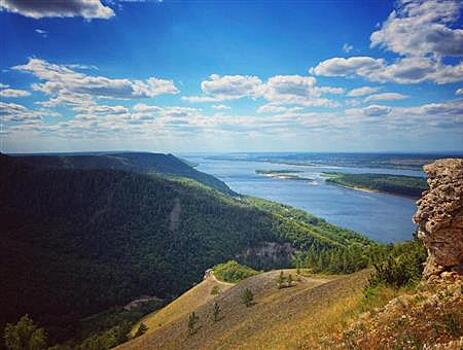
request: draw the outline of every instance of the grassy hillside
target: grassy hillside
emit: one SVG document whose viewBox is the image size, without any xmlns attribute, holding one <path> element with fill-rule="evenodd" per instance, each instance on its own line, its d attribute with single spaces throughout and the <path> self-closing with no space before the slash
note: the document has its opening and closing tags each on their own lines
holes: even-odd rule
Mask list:
<svg viewBox="0 0 463 350">
<path fill-rule="evenodd" d="M 1 156 L 0 161 L 0 222 L 2 229 L 0 276 L 0 305 L 2 322 L 15 320 L 26 312 L 47 329 L 52 340 L 65 339 L 73 335 L 77 320 L 115 305 L 123 305 L 143 295 L 168 298 L 186 290 L 202 277 L 204 270 L 218 263 L 235 258 L 242 252 L 255 248 L 256 255 L 247 254 L 244 262 L 259 269 L 263 265 L 270 267 L 285 264 L 288 260 L 266 263 L 267 256 L 258 255 L 260 245 L 264 242 L 273 242 L 277 245 L 288 244 L 295 249 L 309 249 L 326 250 L 354 245 L 363 246 L 372 244 L 367 239 L 350 231 L 331 225 L 304 212 L 270 202 L 249 198 L 231 197 L 189 179 L 182 178 L 170 179 L 151 174 L 104 169 L 59 168 L 27 165 L 16 158 Z"/>
<path fill-rule="evenodd" d="M 200 303 L 185 304 L 180 302 L 188 293 L 165 308 L 171 311 L 177 310 L 182 316 L 165 322 L 162 311 L 147 316 L 145 320 L 156 319 L 156 325 L 144 335 L 131 340 L 117 349 L 127 349 L 173 349 L 316 349 L 421 349 L 426 344 L 457 339 L 463 334 L 461 307 L 462 280 L 455 286 L 455 277 L 451 275 L 445 288 L 435 288 L 418 284 L 421 278 L 423 262 L 426 257 L 422 244 L 415 241 L 379 247 L 387 254 L 378 260 L 372 268 L 348 275 L 313 275 L 306 269 L 275 270 L 248 277 L 213 298 L 209 295 Z M 215 281 L 213 274 L 207 279 L 194 288 L 189 293 L 208 292 Z M 245 290 L 250 290 L 253 295 L 253 305 L 245 306 L 242 298 Z M 197 319 L 192 333 L 189 325 L 193 312 Z M 437 299 L 445 308 L 434 308 Z M 217 304 L 220 311 L 218 317 L 214 317 L 213 310 L 217 310 Z M 182 304 L 181 313 L 178 307 Z"/>
<path fill-rule="evenodd" d="M 187 317 L 193 311 L 205 304 L 215 299 L 217 295 L 224 293 L 235 284 L 220 281 L 212 275 L 202 281 L 177 298 L 172 302 L 160 310 L 146 316 L 138 322 L 133 328 L 130 334 L 134 335 L 139 327 L 140 323 L 143 322 L 148 328 L 146 332 L 148 334 L 162 328 L 171 323 Z"/>
<path fill-rule="evenodd" d="M 426 178 L 397 175 L 373 174 L 350 174 L 333 172 L 331 173 L 323 173 L 327 177 L 326 182 L 347 187 L 377 191 L 385 192 L 394 194 L 410 196 L 418 198 L 427 188 Z"/>
<path fill-rule="evenodd" d="M 144 335 L 118 347 L 117 349 L 161 349 L 165 350 L 200 349 L 289 349 L 298 348 L 310 337 L 337 322 L 335 315 L 344 310 L 348 310 L 362 298 L 362 288 L 367 282 L 368 273 L 364 271 L 350 276 L 297 276 L 295 270 L 283 270 L 286 276 L 291 273 L 296 281 L 294 287 L 279 289 L 275 285 L 281 270 L 276 270 L 250 277 L 198 306 L 192 304 L 187 314 L 165 324 L 162 317 L 158 317 L 156 321 L 162 324 Z M 249 308 L 241 303 L 241 294 L 248 287 L 254 295 L 255 304 Z M 188 315 L 194 311 L 199 318 L 194 335 L 188 335 Z M 221 319 L 215 323 L 210 316 L 214 301 L 221 307 Z M 197 290 L 208 290 L 210 281 L 206 280 L 193 289 Z M 176 308 L 176 301 L 167 307 Z M 181 313 L 185 314 L 187 310 L 183 309 Z"/>
<path fill-rule="evenodd" d="M 234 194 L 234 192 L 223 182 L 211 175 L 198 171 L 185 161 L 178 158 L 171 154 L 148 153 L 136 152 L 122 152 L 124 153 L 78 154 L 29 155 L 15 156 L 15 158 L 28 165 L 48 169 L 60 169 L 100 170 L 104 169 L 111 170 L 120 170 L 139 173 L 154 173 L 160 175 L 177 176 L 189 178 L 227 194 Z"/>
</svg>

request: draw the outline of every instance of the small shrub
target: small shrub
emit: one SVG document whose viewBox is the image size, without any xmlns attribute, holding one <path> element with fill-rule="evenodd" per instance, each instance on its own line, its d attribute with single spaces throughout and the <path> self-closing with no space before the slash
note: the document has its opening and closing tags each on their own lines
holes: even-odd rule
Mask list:
<svg viewBox="0 0 463 350">
<path fill-rule="evenodd" d="M 210 294 L 214 296 L 219 295 L 221 292 L 220 288 L 218 287 L 220 286 L 214 286 L 211 290 Z"/>
<path fill-rule="evenodd" d="M 138 337 L 144 334 L 148 329 L 148 327 L 142 322 L 141 322 L 134 336 L 134 337 Z"/>
<path fill-rule="evenodd" d="M 463 333 L 463 328 L 461 323 L 460 322 L 458 315 L 454 313 L 449 313 L 444 316 L 444 322 L 446 330 L 451 336 L 457 337 L 462 335 Z"/>
</svg>

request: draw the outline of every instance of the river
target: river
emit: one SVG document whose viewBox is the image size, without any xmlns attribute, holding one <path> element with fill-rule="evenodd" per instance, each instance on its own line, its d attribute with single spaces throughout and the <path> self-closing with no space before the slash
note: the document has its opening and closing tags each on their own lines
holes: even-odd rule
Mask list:
<svg viewBox="0 0 463 350">
<path fill-rule="evenodd" d="M 351 173 L 383 173 L 401 175 L 423 176 L 423 172 L 410 170 L 363 168 L 299 166 L 264 162 L 210 159 L 203 155 L 187 155 L 182 157 L 197 164 L 197 169 L 215 176 L 223 181 L 233 190 L 239 193 L 263 198 L 286 204 L 304 210 L 324 219 L 331 223 L 362 233 L 375 240 L 383 242 L 392 242 L 410 239 L 415 231 L 415 226 L 411 219 L 416 209 L 415 199 L 383 193 L 373 193 L 360 191 L 326 183 L 321 175 L 322 172 L 337 171 Z M 296 175 L 315 179 L 311 182 L 296 180 L 282 179 L 256 174 L 257 169 L 264 170 L 293 169 L 301 172 Z"/>
</svg>

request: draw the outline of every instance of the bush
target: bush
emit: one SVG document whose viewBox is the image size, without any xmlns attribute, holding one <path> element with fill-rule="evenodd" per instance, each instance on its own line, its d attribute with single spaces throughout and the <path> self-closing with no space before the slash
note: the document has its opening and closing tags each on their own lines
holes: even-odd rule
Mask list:
<svg viewBox="0 0 463 350">
<path fill-rule="evenodd" d="M 422 277 L 423 265 L 426 258 L 426 253 L 422 244 L 415 240 L 415 241 L 403 243 L 396 249 L 391 251 L 389 255 L 383 260 L 373 264 L 375 270 L 373 276 L 371 277 L 369 285 L 374 286 L 381 284 L 397 289 L 406 286 L 410 286 L 416 284 Z"/>
<path fill-rule="evenodd" d="M 251 268 L 240 264 L 233 260 L 229 260 L 231 261 L 214 266 L 213 270 L 215 276 L 219 279 L 223 281 L 232 283 L 236 283 L 244 279 L 254 275 L 258 274 L 258 272 Z"/>
</svg>

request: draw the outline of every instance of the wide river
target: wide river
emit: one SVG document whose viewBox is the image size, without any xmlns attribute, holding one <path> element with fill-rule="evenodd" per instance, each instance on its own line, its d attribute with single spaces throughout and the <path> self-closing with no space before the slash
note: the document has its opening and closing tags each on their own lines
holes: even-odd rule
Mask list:
<svg viewBox="0 0 463 350">
<path fill-rule="evenodd" d="M 416 209 L 415 199 L 382 193 L 373 193 L 354 190 L 335 185 L 327 184 L 321 175 L 322 172 L 337 171 L 349 173 L 381 173 L 423 176 L 423 172 L 408 170 L 362 168 L 298 166 L 263 162 L 209 159 L 204 156 L 182 156 L 188 160 L 198 164 L 197 169 L 215 176 L 224 181 L 230 188 L 239 193 L 264 198 L 293 206 L 305 210 L 334 224 L 362 233 L 375 240 L 383 242 L 391 242 L 410 239 L 416 228 L 411 219 Z M 257 169 L 263 170 L 294 169 L 302 172 L 297 175 L 314 179 L 313 182 L 294 180 L 282 179 L 256 174 Z"/>
</svg>

